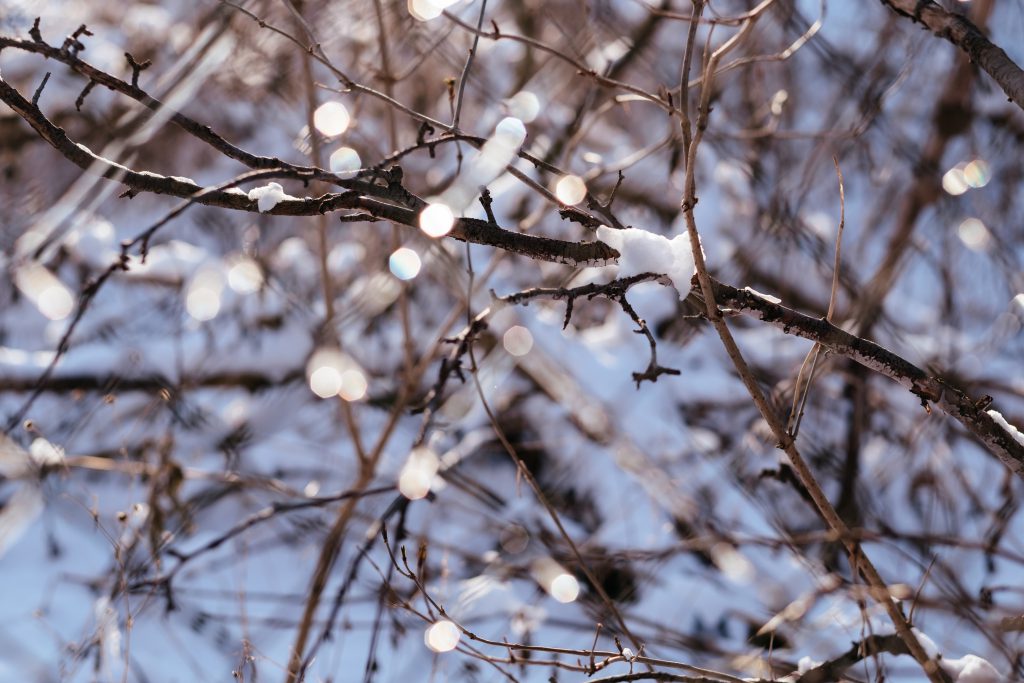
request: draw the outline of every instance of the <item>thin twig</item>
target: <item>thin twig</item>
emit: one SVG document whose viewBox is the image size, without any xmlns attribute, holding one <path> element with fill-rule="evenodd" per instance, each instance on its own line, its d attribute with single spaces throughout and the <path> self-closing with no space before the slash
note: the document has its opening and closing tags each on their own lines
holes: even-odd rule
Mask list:
<svg viewBox="0 0 1024 683">
<path fill-rule="evenodd" d="M 828 310 L 826 316 L 826 320 L 831 322 L 834 312 L 838 294 L 840 277 L 841 261 L 841 248 L 843 233 L 845 225 L 845 193 L 843 177 L 838 161 L 837 157 L 833 156 L 833 161 L 838 179 L 838 183 L 840 203 L 840 220 L 837 233 L 834 255 L 833 277 Z"/>
<path fill-rule="evenodd" d="M 464 67 L 461 76 L 456 101 L 451 129 L 456 130 L 460 129 L 460 121 L 462 109 L 464 102 L 464 94 L 469 74 L 477 49 L 480 37 L 487 4 L 487 0 L 481 0 L 481 4 L 479 16 L 477 24 L 477 30 L 474 34 L 471 47 Z"/>
<path fill-rule="evenodd" d="M 41 95 L 47 83 L 51 76 L 51 72 L 47 71 L 42 80 L 34 93 L 31 101 L 33 106 L 38 106 L 38 102 Z"/>
<path fill-rule="evenodd" d="M 518 475 L 526 481 L 558 530 L 560 535 L 573 554 L 579 568 L 624 633 L 639 651 L 642 643 L 632 632 L 620 611 L 597 578 L 589 568 L 577 546 L 565 528 L 558 514 L 536 480 L 504 433 L 485 396 L 479 379 L 473 346 L 469 345 L 468 353 L 471 364 L 471 373 L 476 391 L 493 429 L 501 444 L 516 466 Z"/>
<path fill-rule="evenodd" d="M 793 402 L 790 414 L 790 423 L 787 430 L 792 437 L 796 438 L 806 408 L 806 404 L 810 393 L 810 387 L 815 377 L 821 349 L 820 345 L 816 342 L 805 358 L 798 373 L 795 383 L 793 397 Z M 843 232 L 845 224 L 845 196 L 843 178 L 837 157 L 833 156 L 833 161 L 838 178 L 840 203 L 840 217 L 835 246 L 834 257 L 833 274 L 828 308 L 825 320 L 831 322 L 834 312 L 838 295 L 840 280 L 841 256 L 841 247 Z M 805 379 L 805 369 L 808 363 L 810 359 L 810 366 Z"/>
<path fill-rule="evenodd" d="M 743 357 L 716 304 L 714 289 L 706 267 L 694 215 L 696 201 L 695 158 L 706 127 L 710 112 L 711 78 L 719 60 L 745 37 L 753 26 L 755 20 L 750 20 L 740 31 L 712 53 L 705 66 L 705 75 L 695 134 L 688 150 L 684 196 L 681 205 L 687 225 L 699 284 L 706 303 L 708 316 L 720 338 L 728 355 L 758 410 L 769 426 L 778 442 L 776 446 L 785 451 L 795 472 L 827 524 L 846 539 L 848 530 L 796 447 L 794 440 L 767 400 Z M 949 677 L 929 656 L 912 630 L 901 609 L 890 597 L 885 583 L 858 543 L 851 541 L 845 541 L 853 570 L 862 574 L 873 590 L 874 597 L 888 613 L 899 635 L 932 683 L 949 683 Z"/>
</svg>

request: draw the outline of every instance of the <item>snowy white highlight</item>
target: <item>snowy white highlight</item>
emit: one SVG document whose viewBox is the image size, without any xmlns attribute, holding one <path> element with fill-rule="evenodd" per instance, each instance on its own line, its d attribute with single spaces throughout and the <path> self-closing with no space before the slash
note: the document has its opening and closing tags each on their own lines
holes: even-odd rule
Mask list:
<svg viewBox="0 0 1024 683">
<path fill-rule="evenodd" d="M 440 620 L 431 625 L 426 631 L 424 637 L 427 647 L 434 651 L 439 653 L 448 652 L 456 648 L 461 637 L 461 633 L 456 625 L 452 622 L 448 620 Z"/>
<path fill-rule="evenodd" d="M 247 195 L 250 200 L 257 201 L 258 210 L 261 212 L 269 212 L 281 201 L 293 199 L 298 199 L 286 194 L 280 184 L 275 182 L 271 182 L 264 186 L 256 188 L 249 191 Z"/>
<path fill-rule="evenodd" d="M 744 290 L 754 295 L 771 303 L 776 304 L 781 304 L 782 300 L 778 297 L 761 292 L 751 287 L 747 286 Z"/>
<path fill-rule="evenodd" d="M 671 239 L 641 229 L 631 228 L 617 230 L 602 226 L 597 229 L 597 237 L 620 253 L 618 277 L 622 278 L 645 273 L 665 274 L 670 278 L 678 291 L 680 300 L 684 299 L 690 293 L 690 281 L 695 271 L 695 267 L 688 234 L 684 232 Z"/>
<path fill-rule="evenodd" d="M 493 133 L 477 154 L 473 156 L 465 169 L 454 184 L 442 194 L 440 202 L 448 206 L 456 213 L 461 213 L 475 200 L 481 187 L 488 185 L 500 176 L 515 158 L 527 135 L 526 127 L 521 120 L 513 117 L 507 117 L 498 122 Z"/>
<path fill-rule="evenodd" d="M 389 269 L 396 278 L 405 281 L 413 279 L 419 274 L 421 267 L 421 260 L 418 254 L 412 249 L 405 247 L 401 247 L 392 253 L 389 259 Z"/>
<path fill-rule="evenodd" d="M 535 120 L 539 113 L 541 108 L 541 104 L 539 99 L 533 92 L 523 90 L 517 93 L 509 99 L 505 100 L 504 104 L 510 116 L 520 120 L 525 123 L 529 123 Z"/>
<path fill-rule="evenodd" d="M 331 171 L 337 174 L 342 178 L 352 178 L 361 167 L 361 159 L 357 151 L 350 147 L 341 147 L 330 155 L 329 162 L 329 166 Z"/>
<path fill-rule="evenodd" d="M 55 466 L 64 464 L 65 456 L 63 448 L 55 445 L 46 439 L 38 436 L 31 444 L 29 449 L 29 453 L 33 461 L 41 466 Z"/>
<path fill-rule="evenodd" d="M 955 683 L 998 683 L 1005 679 L 990 662 L 976 655 L 969 654 L 957 659 L 945 658 L 936 644 L 932 639 L 917 628 L 912 628 L 913 632 L 929 657 L 933 659 L 938 659 L 941 666 Z"/>
<path fill-rule="evenodd" d="M 191 317 L 198 321 L 203 322 L 211 320 L 219 314 L 221 308 L 224 283 L 221 267 L 210 265 L 201 268 L 195 273 L 189 285 L 186 296 L 186 310 Z"/>
<path fill-rule="evenodd" d="M 233 264 L 228 271 L 228 285 L 234 291 L 240 294 L 250 294 L 259 290 L 263 284 L 263 275 L 258 263 L 247 257 L 242 257 Z"/>
<path fill-rule="evenodd" d="M 327 136 L 332 137 L 340 135 L 348 129 L 351 119 L 348 110 L 341 102 L 330 101 L 321 105 L 315 110 L 313 118 L 314 124 L 318 131 Z"/>
<path fill-rule="evenodd" d="M 439 202 L 429 204 L 421 213 L 419 219 L 419 224 L 422 231 L 429 236 L 437 238 L 448 234 L 453 227 L 455 218 L 452 209 L 444 203 Z"/>
<path fill-rule="evenodd" d="M 440 461 L 437 455 L 431 449 L 420 447 L 412 450 L 400 473 L 398 485 L 402 495 L 411 500 L 423 499 L 429 492 L 440 465 Z"/>
<path fill-rule="evenodd" d="M 454 0 L 407 0 L 407 8 L 411 16 L 418 21 L 424 22 L 429 21 L 440 16 L 444 9 L 448 6 L 452 4 Z"/>
<path fill-rule="evenodd" d="M 51 320 L 61 320 L 69 316 L 74 307 L 74 298 L 70 290 L 48 269 L 39 263 L 29 262 L 14 270 L 14 282 L 17 287 L 37 308 L 44 316 Z"/>
<path fill-rule="evenodd" d="M 945 659 L 941 661 L 941 665 L 956 683 L 999 683 L 1006 680 L 990 662 L 976 655 L 969 654 L 957 659 Z"/>
<path fill-rule="evenodd" d="M 319 398 L 328 398 L 338 396 L 347 401 L 357 401 L 365 396 L 368 386 L 365 375 L 355 360 L 337 348 L 325 347 L 317 350 L 309 359 L 306 370 L 310 388 Z"/>
<path fill-rule="evenodd" d="M 511 355 L 519 357 L 524 356 L 529 353 L 533 346 L 533 337 L 531 332 L 527 328 L 517 325 L 509 328 L 503 336 L 503 345 L 506 351 Z"/>
<path fill-rule="evenodd" d="M 583 179 L 575 175 L 566 175 L 561 178 L 556 185 L 555 190 L 556 198 L 562 203 L 568 205 L 574 205 L 580 203 L 586 197 L 587 189 Z"/>
<path fill-rule="evenodd" d="M 1024 434 L 1015 426 L 1009 423 L 998 411 L 992 410 L 988 410 L 987 413 L 997 424 L 1010 434 L 1013 439 L 1024 447 Z"/>
<path fill-rule="evenodd" d="M 557 601 L 563 603 L 571 603 L 579 597 L 580 587 L 577 579 L 563 568 L 560 564 L 550 557 L 541 557 L 533 561 L 530 568 L 531 574 L 536 582 Z"/>
</svg>

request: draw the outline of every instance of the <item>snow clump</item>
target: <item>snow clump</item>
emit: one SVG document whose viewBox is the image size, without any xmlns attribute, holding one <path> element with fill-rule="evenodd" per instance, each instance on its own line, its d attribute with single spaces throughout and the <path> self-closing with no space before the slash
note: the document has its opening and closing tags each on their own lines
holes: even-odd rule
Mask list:
<svg viewBox="0 0 1024 683">
<path fill-rule="evenodd" d="M 690 293 L 690 281 L 695 271 L 695 267 L 688 232 L 683 232 L 671 239 L 642 229 L 630 228 L 619 230 L 600 225 L 597 230 L 597 238 L 620 252 L 618 277 L 623 278 L 644 273 L 654 273 L 667 275 L 671 279 L 679 294 L 680 301 Z"/>
<path fill-rule="evenodd" d="M 990 662 L 976 655 L 968 654 L 961 658 L 949 660 L 941 660 L 942 666 L 957 683 L 997 683 L 1006 680 Z"/>
<path fill-rule="evenodd" d="M 1010 434 L 1013 439 L 1023 446 L 1024 446 L 1024 433 L 1008 422 L 998 411 L 992 410 L 988 410 L 987 413 L 997 424 Z"/>
<path fill-rule="evenodd" d="M 281 201 L 285 200 L 298 199 L 284 193 L 283 188 L 279 183 L 271 182 L 264 186 L 256 188 L 249 191 L 247 195 L 250 200 L 257 201 L 258 210 L 261 212 L 269 212 Z"/>
</svg>

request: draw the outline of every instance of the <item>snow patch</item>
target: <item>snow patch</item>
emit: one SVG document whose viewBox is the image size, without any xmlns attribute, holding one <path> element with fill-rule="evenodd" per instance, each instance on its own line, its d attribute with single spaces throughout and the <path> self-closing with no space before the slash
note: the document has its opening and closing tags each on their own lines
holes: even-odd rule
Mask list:
<svg viewBox="0 0 1024 683">
<path fill-rule="evenodd" d="M 934 659 L 940 656 L 940 651 L 936 643 L 931 638 L 915 627 L 912 631 L 930 659 Z"/>
<path fill-rule="evenodd" d="M 911 629 L 930 659 L 938 659 L 941 666 L 956 683 L 997 683 L 1005 679 L 990 662 L 976 655 L 969 654 L 957 659 L 950 659 L 942 658 L 938 647 L 932 639 L 918 629 Z"/>
<path fill-rule="evenodd" d="M 597 230 L 597 237 L 620 253 L 618 261 L 618 277 L 623 278 L 644 273 L 654 273 L 667 275 L 672 281 L 678 291 L 680 300 L 684 299 L 690 293 L 690 281 L 695 269 L 693 257 L 688 233 L 683 232 L 671 239 L 645 230 L 633 228 L 618 230 L 601 225 Z"/>
<path fill-rule="evenodd" d="M 256 188 L 249 191 L 247 195 L 250 200 L 257 201 L 258 210 L 261 212 L 270 212 L 280 201 L 299 199 L 284 193 L 283 188 L 279 183 L 271 182 L 264 186 Z"/>
<path fill-rule="evenodd" d="M 803 656 L 798 662 L 798 666 L 797 673 L 804 674 L 813 669 L 824 664 L 821 661 L 815 660 L 808 656 Z"/>
<path fill-rule="evenodd" d="M 1012 438 L 1018 443 L 1024 446 L 1024 434 L 1016 427 L 1008 422 L 998 411 L 992 410 L 988 410 L 987 413 L 996 423 L 1009 433 Z"/>
<path fill-rule="evenodd" d="M 55 445 L 43 438 L 39 437 L 34 440 L 30 446 L 29 453 L 33 461 L 40 466 L 53 466 L 63 464 L 65 460 L 64 453 L 64 449 Z"/>
<path fill-rule="evenodd" d="M 1005 679 L 991 663 L 977 655 L 969 654 L 958 659 L 942 660 L 941 665 L 957 683 L 997 683 Z"/>
<path fill-rule="evenodd" d="M 782 300 L 778 297 L 763 293 L 754 289 L 748 286 L 744 288 L 744 290 L 754 295 L 771 303 L 776 304 L 781 304 Z"/>
</svg>

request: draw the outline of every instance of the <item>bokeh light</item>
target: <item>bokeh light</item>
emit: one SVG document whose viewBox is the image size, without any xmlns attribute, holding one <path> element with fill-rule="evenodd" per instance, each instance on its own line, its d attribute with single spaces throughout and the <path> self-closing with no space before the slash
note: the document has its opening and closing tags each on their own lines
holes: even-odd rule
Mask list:
<svg viewBox="0 0 1024 683">
<path fill-rule="evenodd" d="M 514 523 L 510 523 L 502 529 L 499 535 L 499 541 L 503 550 L 510 554 L 517 554 L 523 552 L 528 546 L 530 537 L 527 529 L 521 525 Z"/>
<path fill-rule="evenodd" d="M 580 589 L 578 580 L 551 557 L 541 557 L 536 559 L 531 563 L 530 572 L 536 582 L 557 601 L 563 603 L 569 603 L 574 601 L 579 597 Z"/>
<path fill-rule="evenodd" d="M 451 230 L 454 224 L 454 215 L 451 209 L 445 203 L 431 203 L 421 213 L 419 219 L 419 225 L 423 232 L 429 236 L 434 237 L 440 237 L 448 234 Z"/>
<path fill-rule="evenodd" d="M 503 346 L 508 353 L 514 356 L 520 357 L 529 353 L 533 345 L 533 338 L 531 333 L 526 327 L 516 325 L 509 328 L 503 336 Z"/>
<path fill-rule="evenodd" d="M 389 259 L 389 268 L 393 275 L 399 279 L 405 281 L 410 280 L 416 277 L 420 271 L 421 267 L 421 261 L 419 255 L 413 250 L 406 247 L 402 247 L 393 252 Z"/>
<path fill-rule="evenodd" d="M 958 196 L 969 190 L 969 186 L 965 177 L 964 171 L 962 165 L 957 165 L 946 172 L 942 178 L 942 187 L 949 195 Z"/>
<path fill-rule="evenodd" d="M 319 106 L 314 112 L 313 121 L 317 130 L 326 136 L 333 137 L 340 135 L 348 129 L 351 119 L 348 110 L 342 103 L 335 101 L 329 101 Z"/>
<path fill-rule="evenodd" d="M 578 581 L 573 575 L 566 573 L 562 573 L 555 577 L 550 586 L 549 591 L 552 597 L 559 602 L 564 603 L 570 603 L 576 600 L 580 592 L 580 587 Z"/>
<path fill-rule="evenodd" d="M 510 116 L 520 120 L 524 123 L 529 123 L 535 120 L 540 111 L 541 105 L 539 98 L 533 93 L 529 91 L 524 90 L 517 93 L 504 102 Z"/>
<path fill-rule="evenodd" d="M 426 630 L 424 638 L 427 647 L 435 652 L 442 653 L 454 650 L 457 646 L 461 637 L 461 632 L 457 626 L 452 622 L 448 620 L 439 620 L 433 624 Z"/>
<path fill-rule="evenodd" d="M 356 361 L 336 347 L 322 347 L 313 353 L 308 362 L 306 368 L 309 385 L 314 394 L 321 398 L 339 396 L 347 401 L 361 400 L 366 394 L 368 386 L 367 378 Z"/>
<path fill-rule="evenodd" d="M 568 205 L 574 205 L 579 203 L 585 198 L 587 190 L 583 179 L 578 176 L 569 174 L 562 177 L 556 185 L 555 194 L 559 202 Z"/>
<path fill-rule="evenodd" d="M 61 320 L 69 316 L 73 308 L 74 303 L 73 298 L 69 290 L 62 285 L 48 287 L 41 293 L 37 301 L 38 308 L 42 314 L 51 320 Z"/>
<path fill-rule="evenodd" d="M 343 178 L 349 178 L 354 176 L 356 171 L 361 168 L 361 160 L 357 151 L 349 147 L 342 147 L 332 153 L 329 159 L 330 170 Z"/>
<path fill-rule="evenodd" d="M 189 315 L 197 321 L 204 322 L 211 320 L 219 314 L 221 305 L 220 294 L 221 296 L 221 290 L 203 287 L 189 289 L 186 300 L 186 309 Z"/>
<path fill-rule="evenodd" d="M 46 318 L 56 321 L 68 317 L 74 308 L 74 298 L 69 288 L 64 285 L 49 269 L 39 263 L 29 262 L 17 268 L 14 273 L 15 285 L 37 308 Z"/>
<path fill-rule="evenodd" d="M 228 285 L 234 291 L 240 294 L 249 294 L 258 291 L 263 283 L 263 275 L 259 265 L 252 258 L 244 257 L 235 262 L 228 271 Z"/>
<path fill-rule="evenodd" d="M 942 187 L 949 194 L 955 196 L 961 195 L 969 189 L 975 189 L 983 187 L 991 181 L 991 171 L 988 163 L 982 159 L 977 158 L 969 162 L 960 163 L 947 171 L 942 178 Z"/>
<path fill-rule="evenodd" d="M 356 367 L 350 367 L 341 373 L 342 385 L 338 395 L 343 399 L 347 401 L 356 401 L 365 397 L 368 387 L 368 382 L 362 370 Z"/>
<path fill-rule="evenodd" d="M 441 0 L 407 0 L 407 8 L 411 16 L 418 21 L 424 22 L 439 17 L 448 3 Z"/>
<path fill-rule="evenodd" d="M 988 184 L 991 178 L 989 165 L 983 159 L 975 159 L 964 166 L 963 171 L 963 175 L 967 185 L 972 188 L 981 188 Z"/>
<path fill-rule="evenodd" d="M 976 251 L 984 251 L 989 248 L 992 239 L 991 234 L 988 229 L 982 221 L 976 218 L 967 218 L 957 227 L 957 234 L 960 240 L 970 249 Z"/>
<path fill-rule="evenodd" d="M 508 151 L 513 153 L 525 140 L 527 133 L 524 123 L 518 118 L 509 116 L 504 118 L 496 125 L 493 140 L 505 147 L 509 148 Z"/>
<path fill-rule="evenodd" d="M 398 485 L 402 495 L 411 500 L 423 499 L 429 492 L 440 465 L 440 461 L 435 452 L 428 448 L 422 447 L 412 450 L 400 473 Z"/>
<path fill-rule="evenodd" d="M 338 395 L 341 389 L 342 383 L 341 374 L 336 368 L 328 366 L 322 366 L 313 371 L 310 375 L 309 380 L 311 389 L 319 398 L 327 398 Z"/>
<path fill-rule="evenodd" d="M 206 266 L 197 271 L 193 277 L 186 294 L 186 310 L 191 317 L 200 322 L 204 322 L 214 319 L 219 313 L 221 308 L 224 283 L 223 275 L 220 267 Z"/>
</svg>

